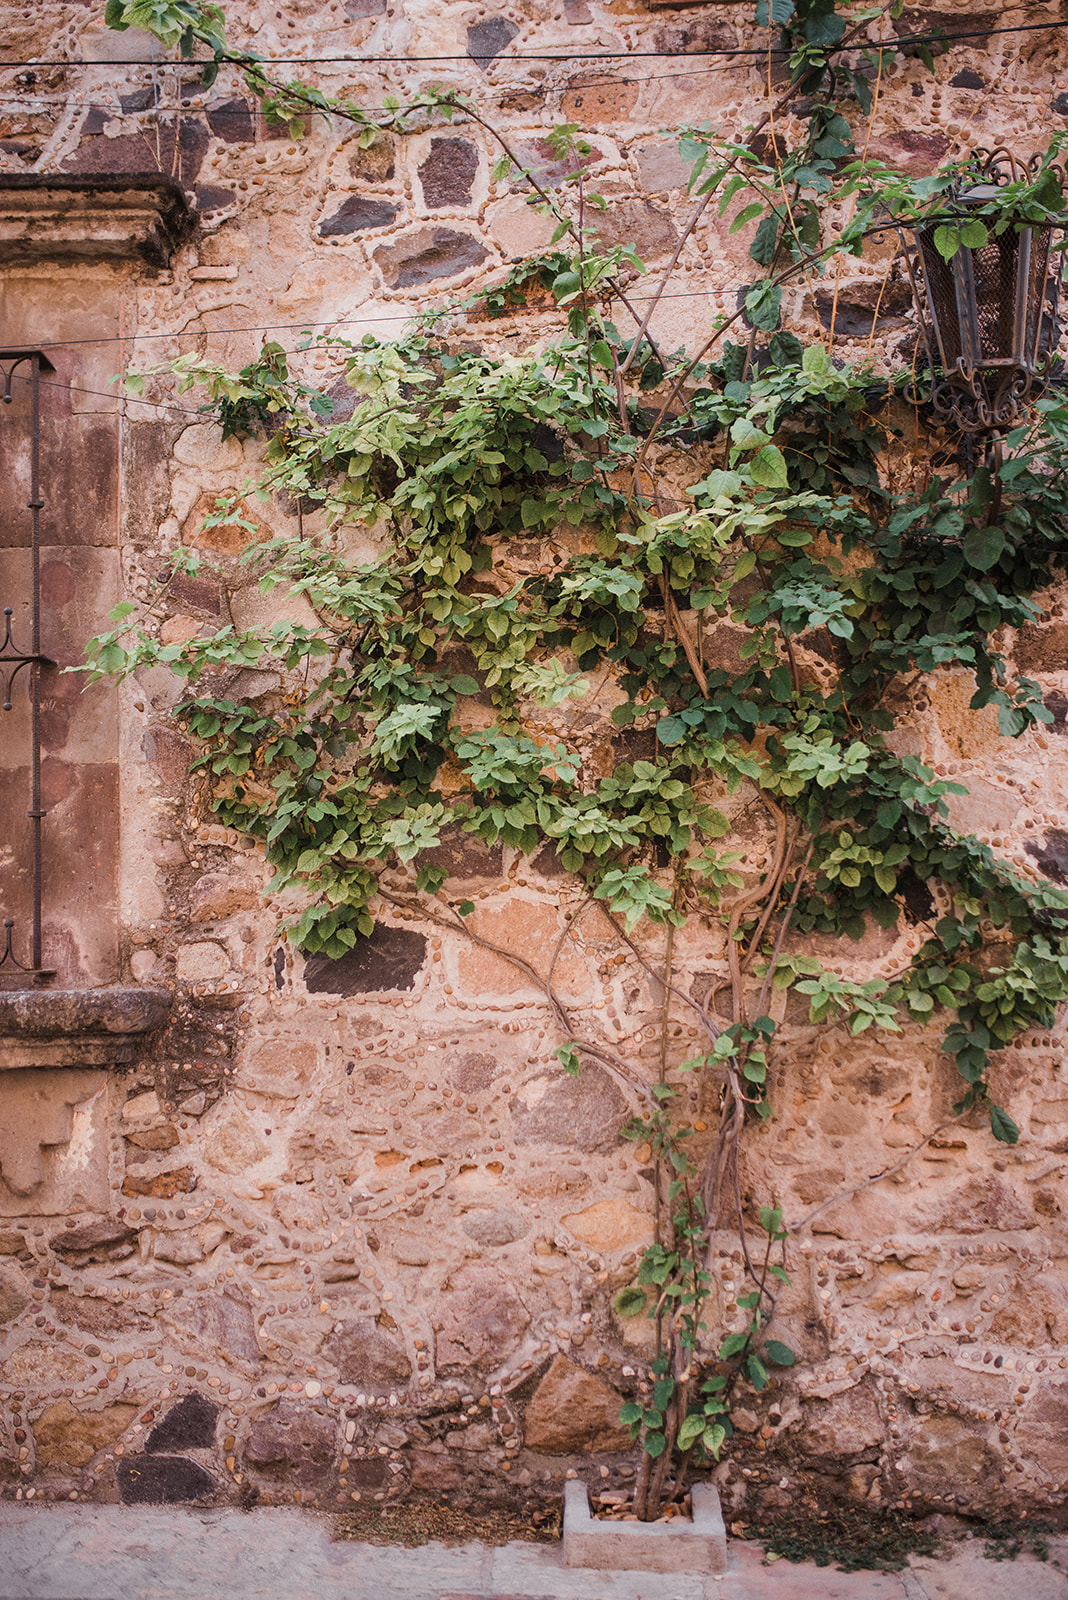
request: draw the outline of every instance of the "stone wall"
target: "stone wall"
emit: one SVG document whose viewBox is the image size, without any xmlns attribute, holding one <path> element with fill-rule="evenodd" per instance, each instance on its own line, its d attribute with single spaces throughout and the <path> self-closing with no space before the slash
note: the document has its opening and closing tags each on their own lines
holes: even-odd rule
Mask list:
<svg viewBox="0 0 1068 1600">
<path fill-rule="evenodd" d="M 375 935 L 344 961 L 304 960 L 276 936 L 286 906 L 265 897 L 262 855 L 207 816 L 186 772 L 192 752 L 169 719 L 178 686 L 152 671 L 114 692 L 55 690 L 48 754 L 76 786 L 117 774 L 117 800 L 70 807 L 68 843 L 90 815 L 107 822 L 112 846 L 79 843 L 50 938 L 68 986 L 143 985 L 169 997 L 169 1018 L 137 1058 L 82 1071 L 62 1114 L 33 1109 L 49 1060 L 0 1044 L 0 1394 L 0 1492 L 24 1496 L 338 1505 L 411 1493 L 467 1500 L 553 1500 L 574 1471 L 616 1487 L 635 1473 L 615 1414 L 647 1373 L 652 1325 L 611 1312 L 653 1227 L 650 1150 L 619 1138 L 632 1106 L 598 1067 L 563 1077 L 544 997 L 498 958 L 432 925 L 383 913 Z M 163 555 L 187 543 L 212 557 L 212 575 L 172 583 L 161 633 L 175 642 L 223 621 L 269 621 L 273 609 L 235 559 L 247 536 L 235 526 L 199 531 L 214 498 L 255 474 L 262 446 L 223 440 L 186 399 L 164 408 L 103 398 L 122 358 L 151 363 L 193 348 L 236 366 L 255 354 L 263 328 L 291 349 L 304 325 L 389 336 L 414 309 L 500 278 L 507 264 L 547 244 L 550 228 L 509 184 L 494 184 L 492 141 L 468 123 L 360 145 L 340 122 L 292 139 L 271 131 L 228 74 L 205 94 L 189 69 L 139 65 L 152 41 L 103 33 L 80 5 L 44 2 L 5 23 L 5 53 L 74 65 L 0 69 L 0 170 L 80 174 L 167 171 L 197 195 L 202 228 L 162 272 L 148 262 L 48 267 L 29 285 L 16 248 L 4 247 L 1 341 L 64 351 L 76 430 L 50 436 L 66 519 L 47 581 L 53 646 L 69 600 L 84 637 L 118 584 L 143 597 Z M 773 1122 L 746 1136 L 743 1187 L 801 1223 L 776 1331 L 802 1354 L 794 1372 L 737 1408 L 738 1448 L 718 1475 L 736 1512 L 818 1494 L 982 1513 L 1061 1504 L 1068 1481 L 1068 1240 L 1064 1220 L 1068 1108 L 1061 1035 L 1022 1038 L 997 1068 L 998 1094 L 1024 1130 L 1018 1148 L 995 1147 L 979 1120 L 949 1127 L 905 1160 L 958 1096 L 951 1066 L 922 1029 L 857 1041 L 811 1028 L 791 1008 L 777 1041 Z M 703 53 L 752 43 L 751 5 L 523 4 L 492 14 L 440 0 L 230 6 L 236 35 L 269 56 L 392 56 L 390 63 L 319 63 L 321 83 L 368 103 L 444 80 L 473 91 L 518 148 L 550 165 L 545 132 L 563 118 L 587 125 L 607 238 L 629 240 L 654 265 L 674 250 L 687 208 L 670 124 L 703 119 L 740 135 L 765 105 L 763 67 Z M 1047 685 L 1054 727 L 1007 745 L 960 675 L 943 672 L 904 706 L 896 740 L 969 786 L 953 815 L 1024 869 L 1068 882 L 1068 618 L 1056 593 L 1044 621 L 1015 640 L 1016 662 Z M 546 851 L 531 861 L 461 839 L 441 848 L 454 888 L 476 902 L 471 927 L 539 967 L 567 928 L 558 981 L 638 1069 L 654 1072 L 662 995 Z M 940 55 L 933 77 L 914 59 L 886 70 L 869 149 L 918 172 L 974 142 L 1037 149 L 1068 114 L 1064 35 L 985 33 Z M 744 241 L 711 214 L 684 246 L 677 282 L 652 324 L 664 345 L 696 347 L 751 274 Z M 891 363 L 913 335 L 909 299 L 876 251 L 839 285 L 838 353 Z M 858 979 L 899 969 L 922 939 L 926 902 L 849 951 L 817 939 L 805 946 Z M 1052 19 L 1055 8 L 941 1 L 894 25 L 979 30 Z M 723 928 L 695 925 L 675 939 L 677 981 L 702 998 L 725 966 Z M 743 790 L 730 803 L 738 847 L 758 871 L 768 844 Z M 530 308 L 475 333 L 517 351 L 547 327 Z M 787 293 L 787 324 L 813 338 L 830 308 L 801 287 Z M 718 1313 L 742 1286 L 737 1240 L 717 1238 Z M 597 723 L 583 734 L 595 770 L 619 758 L 618 733 Z M 297 507 L 249 502 L 265 533 L 296 529 Z M 671 1006 L 671 1064 L 689 1054 L 696 1030 Z M 655 966 L 663 934 L 642 925 L 637 941 Z M 252 697 L 274 683 L 245 673 L 229 692 Z M 691 1096 L 696 1129 L 707 1135 L 713 1111 Z M 15 732 L 0 757 L 4 786 L 15 761 Z"/>
</svg>

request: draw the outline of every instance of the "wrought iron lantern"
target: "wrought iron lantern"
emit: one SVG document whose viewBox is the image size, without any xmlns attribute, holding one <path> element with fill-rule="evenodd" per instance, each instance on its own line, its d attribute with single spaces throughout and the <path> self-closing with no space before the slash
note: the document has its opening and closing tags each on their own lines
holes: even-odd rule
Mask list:
<svg viewBox="0 0 1068 1600">
<path fill-rule="evenodd" d="M 935 236 L 940 225 L 967 223 L 1009 183 L 1035 176 L 1038 158 L 1028 167 L 1003 148 L 989 153 L 979 151 L 973 179 L 954 193 L 945 212 L 914 229 L 934 347 L 928 352 L 943 369 L 936 375 L 932 399 L 936 411 L 965 433 L 991 433 L 1014 426 L 1041 389 L 1058 340 L 1057 306 L 1063 262 L 1062 250 L 1054 248 L 1056 235 L 1068 219 L 1034 222 L 1008 213 L 1008 224 L 1000 234 L 989 228 L 987 242 L 970 248 L 962 243 L 948 262 L 936 247 Z"/>
</svg>

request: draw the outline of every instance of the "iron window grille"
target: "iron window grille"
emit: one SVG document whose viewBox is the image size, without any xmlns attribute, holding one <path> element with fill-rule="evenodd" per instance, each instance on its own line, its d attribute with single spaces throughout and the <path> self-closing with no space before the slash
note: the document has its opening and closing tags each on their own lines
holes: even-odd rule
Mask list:
<svg viewBox="0 0 1068 1600">
<path fill-rule="evenodd" d="M 0 372 L 3 378 L 3 402 L 12 403 L 12 387 L 17 375 L 30 384 L 30 494 L 27 507 L 31 518 L 31 559 L 30 582 L 31 636 L 28 650 L 20 647 L 15 637 L 13 607 L 5 605 L 3 636 L 0 646 L 0 685 L 3 689 L 2 711 L 6 713 L 13 709 L 13 696 L 19 689 L 18 678 L 25 671 L 30 704 L 30 809 L 32 862 L 29 961 L 18 959 L 15 918 L 8 916 L 3 919 L 3 939 L 0 951 L 0 989 L 47 982 L 55 973 L 43 967 L 42 936 L 42 843 L 41 746 L 41 677 L 44 669 L 54 664 L 41 650 L 40 555 L 40 515 L 44 506 L 40 480 L 40 373 L 55 370 L 45 353 L 39 350 L 0 350 Z M 18 370 L 28 363 L 28 376 Z"/>
</svg>

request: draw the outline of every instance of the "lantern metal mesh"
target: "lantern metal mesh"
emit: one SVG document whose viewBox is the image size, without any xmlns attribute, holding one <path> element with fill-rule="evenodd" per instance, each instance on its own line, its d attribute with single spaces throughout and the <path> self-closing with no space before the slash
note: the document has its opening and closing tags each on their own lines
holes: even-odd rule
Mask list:
<svg viewBox="0 0 1068 1600">
<path fill-rule="evenodd" d="M 965 432 L 986 432 L 1013 426 L 1036 395 L 1058 339 L 1057 306 L 1062 265 L 1062 253 L 1053 249 L 1058 222 L 1018 226 L 1013 222 L 998 236 L 991 231 L 987 244 L 972 248 L 962 245 L 948 262 L 935 247 L 935 231 L 945 222 L 966 222 L 972 212 L 996 194 L 998 186 L 1027 173 L 1006 151 L 995 151 L 985 159 L 980 182 L 954 196 L 952 211 L 914 230 L 922 267 L 928 314 L 942 372 L 936 379 L 932 398 L 936 411 Z"/>
</svg>

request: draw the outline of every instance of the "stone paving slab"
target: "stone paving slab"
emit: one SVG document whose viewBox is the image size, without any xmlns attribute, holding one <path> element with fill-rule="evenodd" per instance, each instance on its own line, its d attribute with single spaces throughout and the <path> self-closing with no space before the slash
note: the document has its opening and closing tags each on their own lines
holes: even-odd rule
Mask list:
<svg viewBox="0 0 1068 1600">
<path fill-rule="evenodd" d="M 905 1574 L 845 1573 L 782 1560 L 765 1567 L 760 1546 L 739 1541 L 730 1543 L 728 1571 L 720 1577 L 602 1572 L 564 1567 L 560 1547 L 518 1543 L 496 1548 L 474 1542 L 451 1548 L 433 1542 L 416 1550 L 330 1540 L 332 1518 L 292 1509 L 197 1511 L 186 1509 L 79 1505 L 40 1507 L 7 1502 L 0 1504 L 0 1600 L 1068 1600 L 1068 1580 L 1058 1565 L 1023 1557 L 1013 1563 L 988 1563 L 977 1548 L 958 1547 L 946 1561 L 920 1560 Z"/>
</svg>

